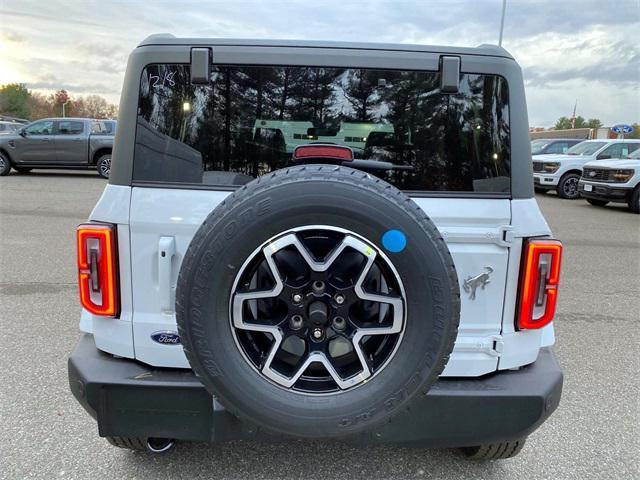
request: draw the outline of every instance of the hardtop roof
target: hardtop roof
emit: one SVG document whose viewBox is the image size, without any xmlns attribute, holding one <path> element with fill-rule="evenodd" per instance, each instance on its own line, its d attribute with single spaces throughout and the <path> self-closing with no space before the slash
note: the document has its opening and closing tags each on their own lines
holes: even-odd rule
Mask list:
<svg viewBox="0 0 640 480">
<path fill-rule="evenodd" d="M 471 55 L 501 57 L 514 59 L 504 48 L 495 45 L 484 44 L 477 47 L 464 47 L 400 44 L 332 41 L 306 40 L 251 39 L 209 38 L 198 38 L 176 37 L 171 34 L 154 34 L 143 40 L 137 47 L 156 45 L 177 46 L 262 46 L 267 47 L 312 48 L 345 49 L 401 51 L 426 52 L 448 54 Z"/>
</svg>

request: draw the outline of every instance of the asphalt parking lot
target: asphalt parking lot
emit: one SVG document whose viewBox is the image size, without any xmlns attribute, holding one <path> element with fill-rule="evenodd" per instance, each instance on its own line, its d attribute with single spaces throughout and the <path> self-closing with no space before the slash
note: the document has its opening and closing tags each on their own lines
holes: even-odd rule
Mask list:
<svg viewBox="0 0 640 480">
<path fill-rule="evenodd" d="M 562 201 L 550 193 L 537 198 L 556 236 L 564 241 L 565 251 L 561 296 L 556 323 L 557 340 L 556 353 L 565 372 L 564 394 L 559 409 L 530 439 L 522 453 L 515 459 L 489 463 L 472 463 L 453 451 L 389 448 L 354 448 L 331 442 L 301 442 L 273 445 L 239 442 L 216 446 L 183 443 L 167 456 L 147 456 L 111 447 L 97 435 L 96 423 L 80 408 L 67 387 L 66 359 L 78 337 L 79 308 L 76 293 L 74 227 L 86 218 L 106 184 L 93 172 L 38 172 L 27 175 L 12 174 L 0 179 L 0 313 L 2 384 L 0 391 L 0 479 L 41 478 L 243 478 L 371 479 L 376 478 L 526 478 L 627 479 L 639 477 L 640 425 L 640 333 L 640 218 L 621 207 L 595 208 L 582 201 Z"/>
</svg>

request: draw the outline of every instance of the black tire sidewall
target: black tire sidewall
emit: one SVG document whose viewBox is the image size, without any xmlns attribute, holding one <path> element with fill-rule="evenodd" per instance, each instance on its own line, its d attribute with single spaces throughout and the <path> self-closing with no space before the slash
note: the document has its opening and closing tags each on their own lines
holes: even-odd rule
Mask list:
<svg viewBox="0 0 640 480">
<path fill-rule="evenodd" d="M 576 196 L 572 197 L 565 194 L 564 189 L 565 183 L 571 178 L 576 178 L 579 182 L 580 175 L 573 173 L 565 173 L 561 178 L 558 184 L 558 194 L 561 198 L 566 199 L 572 200 L 580 198 L 576 186 Z"/>
<path fill-rule="evenodd" d="M 593 206 L 602 207 L 606 206 L 606 205 L 610 202 L 605 200 L 601 200 L 586 198 L 587 202 Z"/>
<path fill-rule="evenodd" d="M 251 194 L 220 215 L 214 211 L 195 237 L 180 274 L 176 309 L 181 338 L 191 365 L 211 392 L 231 411 L 270 430 L 304 437 L 325 437 L 340 436 L 370 428 L 386 420 L 418 392 L 425 392 L 437 379 L 451 351 L 459 319 L 459 291 L 448 250 L 425 214 L 419 222 L 412 218 L 418 207 L 409 200 L 413 213 L 368 190 L 337 182 L 328 185 L 326 181 L 308 181 L 283 185 Z M 303 225 L 328 225 L 352 231 L 382 249 L 380 238 L 389 229 L 401 229 L 410 241 L 403 252 L 386 254 L 401 276 L 407 299 L 407 322 L 401 343 L 390 363 L 369 382 L 351 390 L 334 395 L 313 396 L 287 391 L 266 379 L 249 365 L 236 345 L 229 320 L 229 300 L 234 280 L 241 266 L 254 250 L 270 238 L 283 232 Z M 425 222 L 432 228 L 425 231 Z M 221 292 L 212 295 L 205 292 Z"/>
<path fill-rule="evenodd" d="M 628 203 L 629 208 L 633 213 L 640 214 L 640 186 L 636 186 L 630 198 L 629 205 Z"/>
<path fill-rule="evenodd" d="M 8 174 L 10 171 L 12 167 L 11 162 L 7 155 L 3 154 L 5 153 L 0 153 L 0 157 L 2 157 L 3 161 L 3 166 L 0 166 L 0 176 L 4 176 Z"/>
</svg>

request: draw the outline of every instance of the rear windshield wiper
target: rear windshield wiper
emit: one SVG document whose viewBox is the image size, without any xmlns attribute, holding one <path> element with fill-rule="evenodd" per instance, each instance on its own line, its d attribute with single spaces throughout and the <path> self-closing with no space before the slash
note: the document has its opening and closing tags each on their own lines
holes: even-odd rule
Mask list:
<svg viewBox="0 0 640 480">
<path fill-rule="evenodd" d="M 376 160 L 370 159 L 353 159 L 355 160 L 343 161 L 342 164 L 344 166 L 364 170 L 401 170 L 410 171 L 414 169 L 414 167 L 410 165 L 396 165 L 390 162 Z"/>
</svg>

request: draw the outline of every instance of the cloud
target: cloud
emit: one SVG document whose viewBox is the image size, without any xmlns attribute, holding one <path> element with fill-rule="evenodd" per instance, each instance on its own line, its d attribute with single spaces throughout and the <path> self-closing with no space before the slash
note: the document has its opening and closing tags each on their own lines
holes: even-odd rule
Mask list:
<svg viewBox="0 0 640 480">
<path fill-rule="evenodd" d="M 600 82 L 621 87 L 637 85 L 640 79 L 640 52 L 623 39 L 624 34 L 605 34 L 592 30 L 589 37 L 585 38 L 573 45 L 569 45 L 557 37 L 545 40 L 539 39 L 536 50 L 537 58 L 533 58 L 532 52 L 525 56 L 528 65 L 524 68 L 525 76 L 528 86 L 541 86 L 573 80 L 582 80 L 586 82 Z M 561 47 L 554 46 L 558 41 Z"/>
<path fill-rule="evenodd" d="M 120 90 L 103 83 L 96 83 L 92 84 L 86 83 L 80 83 L 82 84 L 65 82 L 55 79 L 52 81 L 39 81 L 33 82 L 28 85 L 31 89 L 39 90 L 56 91 L 62 89 L 66 90 L 70 93 L 81 95 L 92 94 L 98 92 L 103 95 L 106 94 L 119 94 Z"/>
<path fill-rule="evenodd" d="M 607 84 L 616 85 L 620 88 L 637 87 L 639 79 L 633 72 L 640 72 L 640 55 L 635 54 L 630 61 L 622 65 L 617 61 L 609 59 L 605 60 L 600 64 L 577 68 L 571 68 L 558 71 L 543 72 L 539 72 L 532 69 L 525 71 L 525 78 L 527 86 L 549 86 L 573 80 L 582 80 L 586 82 L 599 82 Z"/>
<path fill-rule="evenodd" d="M 30 12 L 10 10 L 3 9 L 1 12 L 4 17 L 12 17 L 25 19 L 38 21 L 39 20 L 51 21 L 52 20 L 59 20 L 62 15 L 66 22 L 75 24 L 79 24 L 91 26 L 100 26 L 100 24 L 96 22 L 91 22 L 84 19 L 79 19 L 68 15 L 68 10 L 66 7 L 61 13 L 58 9 L 58 14 L 52 16 Z"/>
<path fill-rule="evenodd" d="M 0 33 L 0 39 L 7 42 L 20 43 L 24 42 L 26 38 L 22 35 L 16 32 L 9 30 L 5 30 L 1 32 Z"/>
<path fill-rule="evenodd" d="M 0 81 L 25 81 L 32 88 L 47 88 L 57 84 L 72 91 L 98 93 L 117 103 L 123 79 L 127 55 L 144 38 L 152 33 L 171 32 L 178 36 L 256 38 L 286 38 L 343 40 L 471 46 L 497 42 L 501 7 L 500 0 L 326 0 L 312 3 L 307 0 L 223 1 L 204 2 L 199 0 L 114 3 L 93 1 L 77 3 L 71 10 L 65 2 L 21 0 L 4 9 L 0 6 L 0 18 L 12 27 L 2 33 L 21 41 L 20 49 L 4 49 L 0 55 Z M 618 0 L 613 4 L 599 0 L 535 0 L 523 1 L 509 0 L 507 7 L 503 44 L 523 67 L 531 125 L 550 126 L 559 115 L 570 115 L 577 97 L 579 114 L 589 118 L 598 117 L 606 124 L 640 121 L 640 51 L 636 40 L 640 25 L 640 16 L 637 0 Z"/>
</svg>

